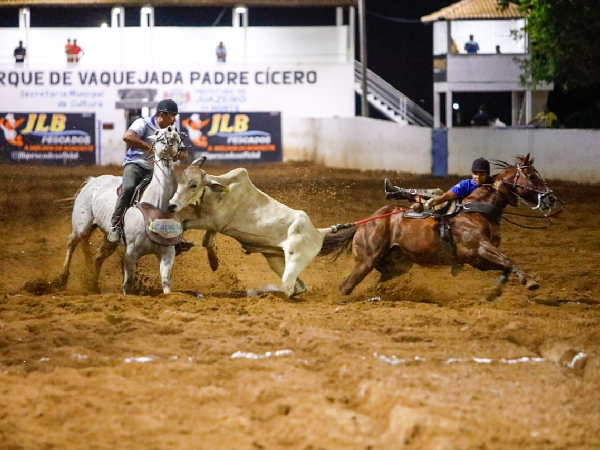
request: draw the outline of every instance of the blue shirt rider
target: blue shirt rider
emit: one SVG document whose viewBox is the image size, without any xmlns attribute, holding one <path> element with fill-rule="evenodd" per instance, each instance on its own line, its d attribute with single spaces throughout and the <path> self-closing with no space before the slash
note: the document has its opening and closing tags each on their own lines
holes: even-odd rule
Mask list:
<svg viewBox="0 0 600 450">
<path fill-rule="evenodd" d="M 425 206 L 429 209 L 448 201 L 464 198 L 470 194 L 479 187 L 489 182 L 490 170 L 490 164 L 485 158 L 479 158 L 474 160 L 472 166 L 472 178 L 462 180 L 443 194 L 432 198 L 426 202 Z"/>
</svg>

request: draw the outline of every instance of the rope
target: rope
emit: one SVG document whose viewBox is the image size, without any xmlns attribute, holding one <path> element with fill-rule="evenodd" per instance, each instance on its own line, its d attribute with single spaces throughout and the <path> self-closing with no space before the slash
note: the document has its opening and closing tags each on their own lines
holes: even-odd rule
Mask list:
<svg viewBox="0 0 600 450">
<path fill-rule="evenodd" d="M 383 214 L 375 217 L 371 217 L 354 222 L 350 223 L 334 225 L 330 227 L 331 233 L 335 233 L 341 230 L 351 228 L 359 225 L 365 223 L 396 214 L 398 214 L 407 210 L 411 208 L 400 208 L 389 213 Z"/>
</svg>

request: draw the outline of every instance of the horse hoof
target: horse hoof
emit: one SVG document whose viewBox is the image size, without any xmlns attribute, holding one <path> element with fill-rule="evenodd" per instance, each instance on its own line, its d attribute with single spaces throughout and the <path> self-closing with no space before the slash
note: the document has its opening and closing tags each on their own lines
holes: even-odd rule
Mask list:
<svg viewBox="0 0 600 450">
<path fill-rule="evenodd" d="M 451 275 L 455 277 L 458 276 L 463 269 L 463 266 L 461 265 L 453 265 L 451 268 Z"/>
<path fill-rule="evenodd" d="M 528 280 L 530 281 L 527 281 L 526 286 L 527 289 L 533 291 L 533 290 L 537 290 L 540 286 L 538 283 L 532 280 Z"/>
<path fill-rule="evenodd" d="M 494 301 L 496 299 L 501 296 L 502 290 L 502 289 L 498 287 L 497 287 L 485 295 L 484 300 L 488 302 Z"/>
</svg>

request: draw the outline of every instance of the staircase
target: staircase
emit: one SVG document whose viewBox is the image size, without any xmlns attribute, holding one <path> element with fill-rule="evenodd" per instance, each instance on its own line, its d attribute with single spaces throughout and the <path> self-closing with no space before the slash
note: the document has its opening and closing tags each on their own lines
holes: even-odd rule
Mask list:
<svg viewBox="0 0 600 450">
<path fill-rule="evenodd" d="M 373 72 L 367 68 L 367 98 L 368 102 L 386 116 L 397 123 L 404 125 L 415 125 L 427 127 L 433 127 L 433 118 L 430 114 L 417 104 Z M 355 60 L 355 92 L 362 96 L 362 63 Z"/>
</svg>

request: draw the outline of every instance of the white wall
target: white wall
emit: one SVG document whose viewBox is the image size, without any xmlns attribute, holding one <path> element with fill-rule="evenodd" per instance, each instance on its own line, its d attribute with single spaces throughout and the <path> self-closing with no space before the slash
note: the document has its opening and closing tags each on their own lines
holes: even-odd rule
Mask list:
<svg viewBox="0 0 600 450">
<path fill-rule="evenodd" d="M 459 48 L 460 53 L 465 53 L 464 46 L 469 39 L 469 35 L 474 35 L 474 39 L 479 45 L 480 49 L 479 54 L 496 54 L 496 45 L 500 45 L 502 53 L 509 54 L 520 54 L 525 53 L 525 47 L 526 43 L 524 39 L 516 41 L 512 38 L 511 31 L 521 30 L 524 26 L 524 19 L 516 20 L 479 20 L 451 21 L 451 36 L 456 42 Z"/>
<path fill-rule="evenodd" d="M 13 52 L 21 39 L 27 49 L 27 63 L 52 66 L 57 69 L 66 66 L 66 57 L 64 50 L 67 38 L 76 38 L 86 55 L 78 65 L 96 67 L 105 64 L 156 64 L 163 67 L 166 63 L 181 64 L 193 64 L 212 63 L 216 61 L 215 50 L 220 41 L 227 47 L 227 62 L 261 63 L 266 62 L 353 62 L 353 56 L 346 53 L 348 34 L 347 26 L 323 26 L 319 27 L 251 27 L 245 28 L 221 27 L 165 27 L 143 28 L 138 27 L 112 28 L 31 28 L 26 32 L 16 28 L 0 28 L 0 63 L 14 63 Z"/>
<path fill-rule="evenodd" d="M 282 124 L 283 146 L 284 160 L 310 160 L 330 167 L 369 170 L 395 170 L 423 174 L 431 173 L 431 129 L 417 126 L 401 126 L 393 122 L 360 117 L 352 118 L 310 119 L 290 120 L 283 117 Z"/>
<path fill-rule="evenodd" d="M 284 160 L 301 160 L 317 162 L 331 167 L 366 170 L 390 170 L 405 171 L 417 174 L 431 174 L 431 129 L 411 126 L 400 126 L 392 122 L 357 117 L 353 118 L 300 119 L 282 118 L 283 150 Z M 453 128 L 448 131 L 448 174 L 460 177 L 469 175 L 472 160 L 482 157 L 492 160 L 497 159 L 512 163 L 515 156 L 530 154 L 535 158 L 535 166 L 544 178 L 585 183 L 600 183 L 600 130 L 561 130 L 470 128 Z"/>
<path fill-rule="evenodd" d="M 482 129 L 454 128 L 448 131 L 448 170 L 450 174 L 469 174 L 470 162 L 479 157 L 513 162 L 515 156 L 530 154 L 535 157 L 535 166 L 544 178 L 587 183 L 600 183 L 600 130 L 575 130 L 509 129 Z"/>
</svg>

